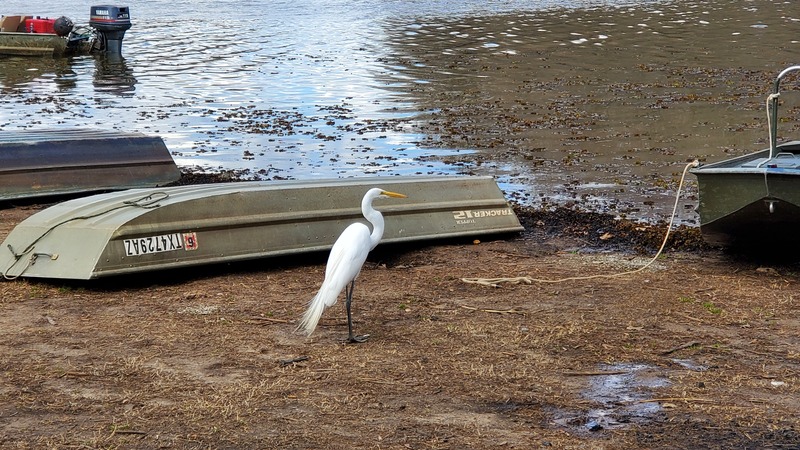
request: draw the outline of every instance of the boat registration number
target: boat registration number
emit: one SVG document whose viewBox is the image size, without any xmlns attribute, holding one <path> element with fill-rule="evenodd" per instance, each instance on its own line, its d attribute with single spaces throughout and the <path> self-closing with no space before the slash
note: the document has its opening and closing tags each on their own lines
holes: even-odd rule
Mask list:
<svg viewBox="0 0 800 450">
<path fill-rule="evenodd" d="M 189 251 L 197 249 L 197 238 L 196 233 L 173 233 L 164 235 L 152 236 L 124 240 L 123 242 L 127 256 L 137 256 L 165 252 L 174 251 L 183 249 Z"/>
</svg>

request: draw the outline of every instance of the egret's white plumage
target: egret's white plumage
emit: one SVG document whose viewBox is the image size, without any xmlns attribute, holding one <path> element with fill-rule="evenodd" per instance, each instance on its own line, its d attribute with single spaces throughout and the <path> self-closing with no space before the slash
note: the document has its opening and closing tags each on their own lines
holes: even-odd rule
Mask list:
<svg viewBox="0 0 800 450">
<path fill-rule="evenodd" d="M 368 191 L 362 200 L 361 208 L 364 216 L 372 225 L 372 231 L 363 223 L 353 223 L 346 228 L 335 242 L 331 250 L 326 268 L 324 280 L 317 294 L 310 302 L 308 308 L 298 326 L 297 330 L 309 335 L 314 331 L 324 310 L 335 304 L 342 290 L 346 290 L 349 341 L 361 341 L 352 335 L 352 322 L 350 312 L 350 306 L 355 279 L 359 274 L 369 252 L 377 246 L 381 239 L 384 231 L 384 220 L 382 215 L 372 207 L 372 201 L 376 198 L 386 197 L 404 198 L 405 195 L 392 192 L 377 188 L 373 188 Z"/>
</svg>

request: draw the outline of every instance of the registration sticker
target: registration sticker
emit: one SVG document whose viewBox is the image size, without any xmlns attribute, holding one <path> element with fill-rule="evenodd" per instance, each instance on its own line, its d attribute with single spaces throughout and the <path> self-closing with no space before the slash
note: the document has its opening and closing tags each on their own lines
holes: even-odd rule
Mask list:
<svg viewBox="0 0 800 450">
<path fill-rule="evenodd" d="M 139 256 L 149 254 L 179 250 L 185 248 L 184 241 L 184 236 L 192 233 L 182 234 L 177 232 L 172 234 L 144 237 L 132 239 L 127 239 L 123 241 L 127 256 Z M 196 250 L 196 235 L 191 248 Z"/>
<path fill-rule="evenodd" d="M 183 233 L 184 247 L 186 251 L 192 251 L 198 249 L 198 242 L 196 232 L 190 233 Z"/>
</svg>

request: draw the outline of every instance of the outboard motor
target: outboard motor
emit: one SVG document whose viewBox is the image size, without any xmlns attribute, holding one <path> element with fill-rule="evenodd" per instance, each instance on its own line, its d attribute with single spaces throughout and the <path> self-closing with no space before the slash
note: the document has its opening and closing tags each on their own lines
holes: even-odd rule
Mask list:
<svg viewBox="0 0 800 450">
<path fill-rule="evenodd" d="M 90 19 L 89 25 L 95 29 L 97 33 L 97 41 L 95 45 L 99 50 L 109 54 L 121 55 L 121 51 L 122 41 L 127 30 L 131 28 L 131 25 L 128 7 L 105 5 L 101 6 L 91 6 Z"/>
</svg>

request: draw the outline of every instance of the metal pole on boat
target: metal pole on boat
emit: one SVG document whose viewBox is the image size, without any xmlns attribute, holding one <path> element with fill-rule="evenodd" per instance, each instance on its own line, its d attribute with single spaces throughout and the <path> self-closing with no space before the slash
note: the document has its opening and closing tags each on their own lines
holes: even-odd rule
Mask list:
<svg viewBox="0 0 800 450">
<path fill-rule="evenodd" d="M 774 86 L 774 91 L 772 95 L 770 95 L 769 100 L 770 101 L 768 115 L 770 130 L 770 158 L 775 158 L 777 151 L 777 125 L 778 99 L 780 87 L 780 82 L 785 75 L 794 71 L 800 70 L 800 66 L 791 66 L 780 72 L 775 81 Z"/>
</svg>

